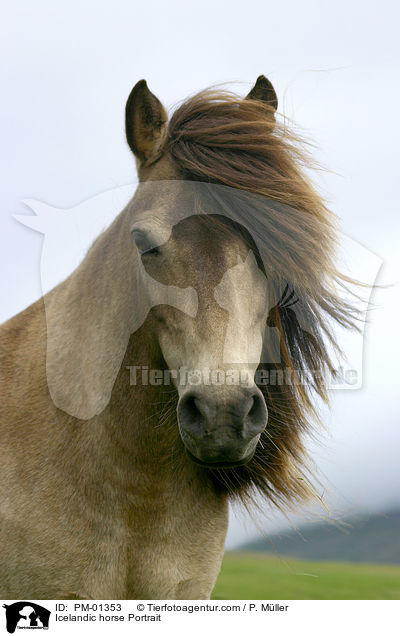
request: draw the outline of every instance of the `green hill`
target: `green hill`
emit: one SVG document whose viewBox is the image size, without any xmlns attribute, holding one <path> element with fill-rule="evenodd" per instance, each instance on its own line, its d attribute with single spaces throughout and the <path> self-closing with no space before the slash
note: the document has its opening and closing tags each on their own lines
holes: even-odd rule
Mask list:
<svg viewBox="0 0 400 636">
<path fill-rule="evenodd" d="M 256 553 L 227 552 L 224 558 L 220 575 L 211 598 L 233 600 L 237 599 L 282 600 L 307 599 L 400 599 L 400 566 L 382 565 L 318 562 L 290 560 Z"/>
<path fill-rule="evenodd" d="M 400 510 L 367 517 L 349 519 L 343 526 L 328 522 L 304 525 L 296 531 L 292 530 L 272 535 L 266 538 L 260 538 L 247 543 L 239 549 L 256 552 L 265 552 L 308 560 L 327 561 L 344 561 L 370 563 L 400 564 Z"/>
</svg>

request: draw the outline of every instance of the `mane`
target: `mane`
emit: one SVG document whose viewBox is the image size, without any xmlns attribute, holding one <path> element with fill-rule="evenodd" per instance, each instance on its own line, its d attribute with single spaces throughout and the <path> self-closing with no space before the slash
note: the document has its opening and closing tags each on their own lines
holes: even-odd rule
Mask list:
<svg viewBox="0 0 400 636">
<path fill-rule="evenodd" d="M 246 505 L 259 493 L 277 505 L 296 502 L 313 494 L 303 442 L 304 433 L 312 431 L 319 419 L 315 404 L 318 397 L 327 403 L 326 375 L 335 373 L 330 351 L 341 352 L 333 332 L 334 323 L 356 330 L 359 313 L 350 302 L 342 300 L 340 294 L 352 281 L 341 274 L 334 265 L 334 255 L 337 242 L 336 219 L 306 176 L 306 169 L 313 166 L 304 142 L 283 124 L 275 121 L 274 111 L 270 105 L 256 100 L 242 99 L 231 93 L 209 89 L 185 101 L 173 114 L 169 124 L 169 152 L 179 171 L 186 179 L 210 184 L 209 194 L 213 201 L 213 211 L 231 206 L 230 191 L 248 229 L 262 240 L 266 255 L 263 260 L 270 290 L 268 326 L 278 329 L 280 336 L 280 362 L 261 363 L 258 370 L 282 379 L 289 369 L 292 380 L 258 385 L 265 398 L 269 413 L 268 424 L 260 439 L 254 458 L 247 465 L 230 470 L 211 471 L 215 487 L 239 499 Z M 228 187 L 226 196 L 220 197 L 220 189 L 211 187 L 214 183 Z M 258 253 L 251 236 L 248 243 Z M 308 374 L 311 379 L 305 383 L 301 380 Z"/>
</svg>

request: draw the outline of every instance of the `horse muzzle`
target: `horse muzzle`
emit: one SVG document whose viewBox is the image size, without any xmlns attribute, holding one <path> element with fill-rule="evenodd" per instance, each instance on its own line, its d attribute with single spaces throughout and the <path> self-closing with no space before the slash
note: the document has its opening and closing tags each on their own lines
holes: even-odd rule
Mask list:
<svg viewBox="0 0 400 636">
<path fill-rule="evenodd" d="M 256 386 L 250 387 L 217 387 L 199 386 L 183 393 L 179 399 L 177 411 L 179 429 L 182 440 L 189 455 L 194 462 L 209 468 L 231 468 L 248 463 L 253 457 L 261 435 L 267 424 L 267 408 L 261 392 Z"/>
</svg>

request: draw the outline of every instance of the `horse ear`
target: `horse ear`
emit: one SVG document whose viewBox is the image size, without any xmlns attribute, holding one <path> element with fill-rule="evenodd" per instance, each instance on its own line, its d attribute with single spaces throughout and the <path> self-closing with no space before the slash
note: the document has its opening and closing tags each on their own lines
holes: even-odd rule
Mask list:
<svg viewBox="0 0 400 636">
<path fill-rule="evenodd" d="M 142 165 L 149 165 L 153 163 L 162 155 L 166 145 L 167 139 L 167 113 L 159 100 L 150 91 L 145 80 L 140 80 L 134 87 L 129 96 L 126 106 L 126 135 L 129 146 Z"/>
<path fill-rule="evenodd" d="M 245 99 L 257 100 L 262 101 L 272 106 L 275 111 L 278 107 L 278 99 L 274 88 L 272 84 L 264 75 L 260 75 L 257 79 L 254 86 Z"/>
</svg>

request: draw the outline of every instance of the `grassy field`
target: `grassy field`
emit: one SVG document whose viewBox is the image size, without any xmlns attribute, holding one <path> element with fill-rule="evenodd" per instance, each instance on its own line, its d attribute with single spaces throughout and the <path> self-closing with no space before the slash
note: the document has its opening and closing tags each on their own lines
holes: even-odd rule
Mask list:
<svg viewBox="0 0 400 636">
<path fill-rule="evenodd" d="M 346 563 L 303 561 L 248 552 L 232 552 L 226 554 L 223 561 L 222 569 L 213 593 L 212 599 L 243 599 L 290 600 L 299 599 L 400 599 L 400 566 Z"/>
</svg>

